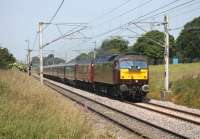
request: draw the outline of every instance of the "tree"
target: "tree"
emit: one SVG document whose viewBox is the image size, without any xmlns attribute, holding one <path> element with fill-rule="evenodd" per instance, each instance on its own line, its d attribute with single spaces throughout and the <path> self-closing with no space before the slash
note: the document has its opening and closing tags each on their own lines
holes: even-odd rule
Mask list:
<svg viewBox="0 0 200 139">
<path fill-rule="evenodd" d="M 65 63 L 65 60 L 62 59 L 54 56 L 54 54 L 49 54 L 48 56 L 43 58 L 44 64 L 43 62 L 44 66 L 49 65 L 57 64 L 64 63 Z M 35 67 L 39 66 L 40 62 L 40 61 L 39 57 L 33 57 L 32 60 L 32 65 Z"/>
<path fill-rule="evenodd" d="M 16 60 L 11 53 L 10 54 L 7 48 L 4 48 L 0 47 L 0 68 L 4 69 L 9 67 L 9 64 L 11 64 L 15 62 Z"/>
<path fill-rule="evenodd" d="M 176 53 L 179 58 L 184 62 L 191 62 L 195 60 L 200 60 L 200 17 L 199 17 L 197 18 L 196 18 L 192 21 L 188 23 L 184 26 L 184 28 L 181 32 L 178 38 L 177 37 L 176 46 Z"/>
<path fill-rule="evenodd" d="M 32 57 L 32 61 L 31 62 L 33 67 L 35 67 L 39 66 L 40 61 L 39 57 L 35 56 L 36 57 Z"/>
<path fill-rule="evenodd" d="M 151 59 L 153 59 L 155 65 L 156 64 L 158 63 L 158 59 L 163 59 L 164 55 L 164 47 L 160 46 L 159 44 L 163 45 L 164 43 L 164 37 L 165 39 L 164 33 L 156 30 L 148 32 L 147 33 L 137 39 L 136 43 L 133 45 L 132 50 L 134 51 L 142 54 L 145 55 Z M 174 37 L 170 35 L 170 56 L 172 56 L 172 49 L 174 45 Z"/>
<path fill-rule="evenodd" d="M 128 41 L 127 41 L 120 37 L 117 37 L 113 38 L 104 40 L 100 48 L 100 49 L 97 50 L 97 55 L 107 54 L 122 53 L 126 52 L 128 49 Z"/>
<path fill-rule="evenodd" d="M 78 61 L 85 60 L 89 60 L 90 58 L 90 56 L 89 55 L 85 53 L 81 53 L 80 55 L 76 57 L 77 62 Z"/>
<path fill-rule="evenodd" d="M 46 57 L 44 57 L 44 65 L 51 65 L 56 64 L 65 63 L 65 60 L 62 59 L 54 56 L 54 54 L 50 54 Z"/>
</svg>

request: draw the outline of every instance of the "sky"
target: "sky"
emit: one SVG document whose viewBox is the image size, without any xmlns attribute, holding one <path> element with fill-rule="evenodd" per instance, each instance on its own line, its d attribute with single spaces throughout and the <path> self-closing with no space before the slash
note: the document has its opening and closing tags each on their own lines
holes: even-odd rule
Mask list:
<svg viewBox="0 0 200 139">
<path fill-rule="evenodd" d="M 52 23 L 87 23 L 87 28 L 78 33 L 78 32 L 67 38 L 60 40 L 45 47 L 44 55 L 48 55 L 49 53 L 53 53 L 58 57 L 62 58 L 68 61 L 83 52 L 88 52 L 94 49 L 94 47 L 99 47 L 103 40 L 116 36 L 121 36 L 130 42 L 129 45 L 131 46 L 141 34 L 146 33 L 134 25 L 124 26 L 131 21 L 147 31 L 158 29 L 157 30 L 163 31 L 163 25 L 158 26 L 158 23 L 163 22 L 164 15 L 169 16 L 169 26 L 171 29 L 184 26 L 184 24 L 192 20 L 196 17 L 200 16 L 200 0 L 145 0 L 141 1 L 137 0 L 83 0 L 65 0 L 60 10 Z M 26 57 L 27 42 L 25 40 L 30 40 L 30 48 L 36 50 L 32 52 L 32 56 L 38 56 L 38 38 L 37 34 L 39 22 L 48 22 L 52 16 L 53 16 L 62 0 L 1 0 L 0 9 L 0 17 L 1 21 L 0 30 L 0 46 L 8 48 L 11 53 L 20 61 L 25 61 Z M 58 25 L 50 25 L 43 31 L 43 40 L 44 44 L 49 42 L 60 36 L 66 32 L 68 32 L 76 26 Z M 181 29 L 169 31 L 176 38 L 179 34 Z M 129 28 L 137 33 L 131 32 L 126 28 Z M 78 29 L 84 26 L 83 25 L 77 28 Z M 152 22 L 156 22 L 157 24 L 153 24 Z M 151 14 L 148 14 L 153 11 L 155 11 Z M 73 38 L 80 38 L 78 39 L 71 39 Z M 159 8 L 161 10 L 155 10 Z M 157 14 L 162 12 L 162 14 Z M 119 29 L 112 30 L 116 28 Z M 177 7 L 179 8 L 172 8 Z"/>
</svg>

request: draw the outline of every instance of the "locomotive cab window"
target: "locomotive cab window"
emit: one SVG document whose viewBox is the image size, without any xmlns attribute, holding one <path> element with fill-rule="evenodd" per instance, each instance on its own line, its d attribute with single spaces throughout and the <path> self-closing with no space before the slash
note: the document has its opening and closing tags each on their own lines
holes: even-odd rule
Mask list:
<svg viewBox="0 0 200 139">
<path fill-rule="evenodd" d="M 120 68 L 123 69 L 132 69 L 136 68 L 147 69 L 147 62 L 145 61 L 137 61 L 123 60 L 124 61 L 120 61 Z"/>
</svg>

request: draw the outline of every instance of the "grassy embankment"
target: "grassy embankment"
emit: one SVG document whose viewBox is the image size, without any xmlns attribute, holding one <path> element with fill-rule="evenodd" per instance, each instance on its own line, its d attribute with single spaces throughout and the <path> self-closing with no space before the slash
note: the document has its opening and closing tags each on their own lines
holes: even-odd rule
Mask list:
<svg viewBox="0 0 200 139">
<path fill-rule="evenodd" d="M 200 108 L 200 63 L 193 63 L 191 64 L 186 64 L 170 65 L 170 81 L 172 93 L 170 95 L 169 100 L 170 100 L 178 104 L 185 105 L 191 107 Z M 163 78 L 164 72 L 164 68 L 163 64 L 158 66 L 150 66 L 150 93 L 149 95 L 151 98 L 160 99 L 160 90 L 165 87 L 163 87 L 164 77 Z"/>
<path fill-rule="evenodd" d="M 40 85 L 38 81 L 32 79 L 23 73 L 18 72 L 14 71 L 0 71 L 0 139 L 7 139 L 49 139 L 64 138 L 68 139 L 89 138 L 110 138 L 105 135 L 97 135 L 92 129 L 92 123 L 88 122 L 89 117 L 85 112 L 78 107 L 71 103 L 67 102 L 65 98 L 46 87 Z"/>
</svg>

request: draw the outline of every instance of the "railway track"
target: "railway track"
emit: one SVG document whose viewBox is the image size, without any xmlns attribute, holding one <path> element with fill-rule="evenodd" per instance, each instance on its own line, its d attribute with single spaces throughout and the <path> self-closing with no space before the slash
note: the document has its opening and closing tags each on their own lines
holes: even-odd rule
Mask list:
<svg viewBox="0 0 200 139">
<path fill-rule="evenodd" d="M 200 118 L 200 114 L 195 113 L 193 112 L 185 111 L 181 109 L 170 107 L 162 105 L 156 104 L 157 103 L 146 102 L 147 104 L 160 107 L 164 108 L 178 112 L 179 112 L 191 115 L 192 116 Z"/>
<path fill-rule="evenodd" d="M 54 83 L 53 81 L 45 80 L 44 84 L 48 86 L 51 88 L 64 96 L 72 100 L 94 112 L 98 114 L 124 128 L 136 134 L 145 138 L 188 138 L 188 137 L 175 132 L 172 130 L 166 129 L 145 120 L 140 119 L 128 113 L 126 113 L 113 107 L 97 101 L 79 94 L 74 91 L 67 89 L 64 87 L 59 86 L 59 85 Z M 36 75 L 35 78 L 37 78 Z"/>
<path fill-rule="evenodd" d="M 200 115 L 195 113 L 190 112 L 178 109 L 177 109 L 170 107 L 165 106 L 153 103 L 148 103 L 150 102 L 144 103 L 135 103 L 125 102 L 127 103 L 134 106 L 151 111 L 161 114 L 176 118 L 184 121 L 188 121 L 187 122 L 195 124 L 200 125 Z"/>
</svg>

